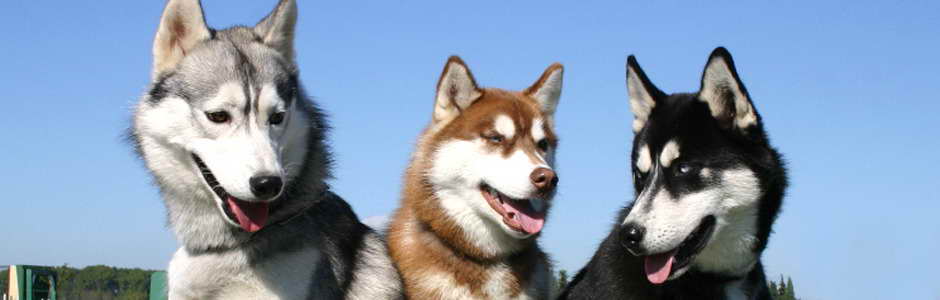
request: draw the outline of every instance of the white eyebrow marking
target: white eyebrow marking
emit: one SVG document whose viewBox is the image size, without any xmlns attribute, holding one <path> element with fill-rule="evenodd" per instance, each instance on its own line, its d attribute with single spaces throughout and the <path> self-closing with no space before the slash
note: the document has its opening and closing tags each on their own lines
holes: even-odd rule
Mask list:
<svg viewBox="0 0 940 300">
<path fill-rule="evenodd" d="M 494 127 L 497 132 L 504 136 L 505 139 L 512 139 L 514 135 L 515 131 L 515 125 L 512 119 L 505 115 L 500 115 L 495 118 L 494 123 Z"/>
<path fill-rule="evenodd" d="M 644 145 L 639 148 L 638 155 L 636 165 L 639 170 L 643 173 L 648 173 L 652 165 L 652 161 L 650 155 L 649 149 L 647 145 Z"/>
<path fill-rule="evenodd" d="M 545 134 L 543 126 L 544 126 L 543 121 L 543 120 L 539 118 L 533 120 L 532 131 L 532 135 L 533 139 L 537 142 L 544 138 L 545 138 Z"/>
<path fill-rule="evenodd" d="M 702 168 L 700 172 L 700 176 L 704 178 L 708 178 L 711 177 L 712 174 L 711 169 L 707 168 Z"/>
<path fill-rule="evenodd" d="M 659 158 L 661 166 L 668 168 L 674 160 L 680 156 L 680 151 L 679 146 L 675 139 L 668 141 L 660 154 Z"/>
</svg>

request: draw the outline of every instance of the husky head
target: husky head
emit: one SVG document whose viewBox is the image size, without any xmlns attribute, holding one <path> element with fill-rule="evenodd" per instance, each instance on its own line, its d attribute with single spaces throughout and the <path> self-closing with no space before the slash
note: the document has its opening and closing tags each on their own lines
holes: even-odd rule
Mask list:
<svg viewBox="0 0 940 300">
<path fill-rule="evenodd" d="M 560 64 L 552 64 L 533 85 L 521 92 L 478 87 L 469 69 L 459 57 L 449 58 L 438 83 L 432 123 L 419 142 L 427 146 L 416 155 L 424 162 L 422 176 L 432 194 L 419 212 L 420 217 L 441 235 L 449 235 L 470 252 L 485 257 L 499 256 L 515 251 L 540 233 L 559 178 L 553 168 L 557 139 L 553 131 L 553 113 L 560 97 L 563 69 Z"/>
<path fill-rule="evenodd" d="M 631 107 L 634 114 L 633 128 L 635 135 L 632 156 L 636 200 L 622 212 L 618 228 L 620 241 L 630 253 L 643 258 L 646 277 L 651 283 L 658 284 L 680 277 L 689 270 L 721 276 L 741 277 L 753 268 L 766 244 L 771 225 L 778 211 L 786 181 L 781 157 L 768 143 L 760 117 L 736 71 L 730 54 L 723 48 L 718 48 L 711 55 L 702 74 L 700 91 L 693 94 L 665 94 L 652 84 L 633 56 L 628 58 L 627 83 Z"/>
<path fill-rule="evenodd" d="M 170 224 L 184 243 L 199 248 L 226 246 L 246 238 L 275 220 L 294 213 L 304 203 L 285 203 L 284 196 L 302 174 L 311 175 L 303 179 L 319 182 L 326 176 L 326 161 L 307 162 L 308 152 L 323 152 L 319 111 L 305 98 L 298 83 L 292 43 L 297 12 L 294 0 L 282 0 L 271 13 L 254 27 L 239 26 L 217 31 L 206 26 L 199 0 L 169 0 L 163 13 L 153 46 L 153 82 L 150 89 L 137 106 L 132 134 L 139 152 L 161 188 L 169 211 Z"/>
</svg>

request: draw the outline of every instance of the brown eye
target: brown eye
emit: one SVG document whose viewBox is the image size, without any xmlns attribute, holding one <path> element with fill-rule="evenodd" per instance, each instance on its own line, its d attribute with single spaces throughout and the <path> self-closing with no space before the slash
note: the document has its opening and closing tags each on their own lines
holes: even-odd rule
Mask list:
<svg viewBox="0 0 940 300">
<path fill-rule="evenodd" d="M 283 112 L 279 112 L 272 114 L 269 118 L 269 123 L 273 125 L 278 125 L 282 123 L 284 119 L 285 113 Z"/>
<path fill-rule="evenodd" d="M 549 146 L 547 141 L 546 139 L 542 139 L 537 142 L 537 146 L 540 150 L 544 152 L 547 151 Z"/>
<path fill-rule="evenodd" d="M 230 115 L 225 111 L 218 111 L 214 112 L 207 112 L 206 115 L 209 120 L 215 123 L 225 123 L 229 121 L 230 119 Z"/>
</svg>

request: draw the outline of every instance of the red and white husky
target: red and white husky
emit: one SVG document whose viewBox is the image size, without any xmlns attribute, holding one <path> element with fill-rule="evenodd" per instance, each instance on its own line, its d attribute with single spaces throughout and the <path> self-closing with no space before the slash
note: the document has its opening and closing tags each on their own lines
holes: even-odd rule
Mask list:
<svg viewBox="0 0 940 300">
<path fill-rule="evenodd" d="M 551 269 L 548 260 L 535 241 L 542 229 L 558 180 L 553 167 L 557 139 L 553 131 L 553 115 L 561 93 L 563 68 L 560 64 L 552 64 L 533 85 L 521 92 L 478 87 L 468 68 L 459 57 L 449 58 L 438 83 L 432 121 L 420 136 L 411 163 L 406 172 L 401 206 L 395 214 L 389 229 L 390 253 L 403 279 L 409 299 L 547 299 L 550 293 Z"/>
</svg>

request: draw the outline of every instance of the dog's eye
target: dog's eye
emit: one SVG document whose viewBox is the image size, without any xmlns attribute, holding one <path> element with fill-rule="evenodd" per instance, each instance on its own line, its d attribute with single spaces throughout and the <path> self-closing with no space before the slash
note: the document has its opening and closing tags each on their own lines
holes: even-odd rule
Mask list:
<svg viewBox="0 0 940 300">
<path fill-rule="evenodd" d="M 680 175 L 687 175 L 692 173 L 696 170 L 696 165 L 690 163 L 684 162 L 677 164 L 675 171 Z"/>
<path fill-rule="evenodd" d="M 226 111 L 217 111 L 213 112 L 207 112 L 206 115 L 209 120 L 215 123 L 225 123 L 229 121 L 231 117 L 230 116 Z"/>
<path fill-rule="evenodd" d="M 548 147 L 549 147 L 548 143 L 546 139 L 542 139 L 537 142 L 537 146 L 542 152 L 548 151 Z"/>
<path fill-rule="evenodd" d="M 634 176 L 634 184 L 637 185 L 642 185 L 645 180 L 646 174 L 642 172 L 638 169 L 634 168 L 633 172 Z"/>
<path fill-rule="evenodd" d="M 279 112 L 272 114 L 269 118 L 269 123 L 273 125 L 278 125 L 282 123 L 283 122 L 285 113 L 283 112 Z"/>
<path fill-rule="evenodd" d="M 504 141 L 504 137 L 502 135 L 498 134 L 487 134 L 489 135 L 484 135 L 483 138 L 484 138 L 490 142 L 498 144 L 503 142 Z"/>
</svg>

